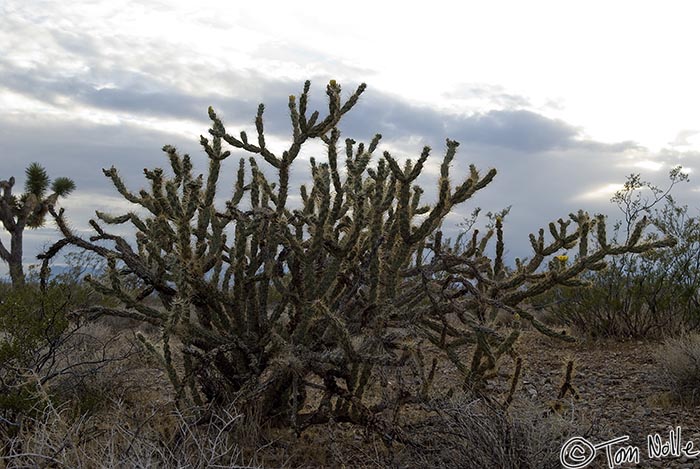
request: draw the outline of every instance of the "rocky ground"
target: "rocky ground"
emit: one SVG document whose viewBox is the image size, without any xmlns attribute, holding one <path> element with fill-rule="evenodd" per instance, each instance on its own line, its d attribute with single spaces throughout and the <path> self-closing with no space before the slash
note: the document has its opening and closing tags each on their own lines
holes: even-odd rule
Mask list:
<svg viewBox="0 0 700 469">
<path fill-rule="evenodd" d="M 613 452 L 625 446 L 639 447 L 639 464 L 625 463 L 614 467 L 637 467 L 700 468 L 700 458 L 676 457 L 672 456 L 653 458 L 648 453 L 648 435 L 659 434 L 662 443 L 669 441 L 669 431 L 681 427 L 681 447 L 691 441 L 700 453 L 700 404 L 681 401 L 669 392 L 655 365 L 654 355 L 660 347 L 659 342 L 617 341 L 584 342 L 575 344 L 564 344 L 536 334 L 527 334 L 518 348 L 526 358 L 527 364 L 523 379 L 521 392 L 540 400 L 555 400 L 563 376 L 566 362 L 572 358 L 576 363 L 573 383 L 580 396 L 579 400 L 568 399 L 566 406 L 573 406 L 573 413 L 585 419 L 591 429 L 589 440 L 593 445 L 619 437 L 629 436 L 629 440 L 612 446 Z M 595 459 L 588 467 L 608 467 L 605 448 L 600 448 Z"/>
</svg>

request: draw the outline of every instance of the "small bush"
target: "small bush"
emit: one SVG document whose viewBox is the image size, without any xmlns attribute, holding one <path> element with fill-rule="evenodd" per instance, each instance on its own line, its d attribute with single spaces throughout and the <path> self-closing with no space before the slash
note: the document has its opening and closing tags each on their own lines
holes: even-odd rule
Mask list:
<svg viewBox="0 0 700 469">
<path fill-rule="evenodd" d="M 40 415 L 47 404 L 72 401 L 77 404 L 75 411 L 80 413 L 100 406 L 106 393 L 98 392 L 104 380 L 99 371 L 108 365 L 118 362 L 140 350 L 118 335 L 99 331 L 96 326 L 72 315 L 73 309 L 101 303 L 101 298 L 93 289 L 79 281 L 74 271 L 70 270 L 54 278 L 43 290 L 32 278 L 32 272 L 24 285 L 13 287 L 7 284 L 0 285 L 0 442 L 22 429 L 24 418 Z"/>
<path fill-rule="evenodd" d="M 671 391 L 680 398 L 695 401 L 700 395 L 700 334 L 694 333 L 675 338 L 670 338 L 666 340 L 658 351 L 655 357 L 659 374 L 662 382 L 667 383 Z"/>
<path fill-rule="evenodd" d="M 32 381 L 42 378 L 55 362 L 58 349 L 65 339 L 69 326 L 69 322 L 66 316 L 68 304 L 60 288 L 56 287 L 49 288 L 42 295 L 36 286 L 27 285 L 8 290 L 0 301 L 0 416 L 11 421 L 16 415 L 32 408 L 35 403 L 30 390 Z"/>
<path fill-rule="evenodd" d="M 429 407 L 434 418 L 418 423 L 413 432 L 417 444 L 405 447 L 394 456 L 394 463 L 399 467 L 472 467 L 500 469 L 560 468 L 559 450 L 569 437 L 588 435 L 592 427 L 586 425 L 582 418 L 572 411 L 562 414 L 545 411 L 542 406 L 528 399 L 519 399 L 516 404 L 507 410 L 481 399 L 463 395 L 458 398 L 433 402 Z"/>
</svg>

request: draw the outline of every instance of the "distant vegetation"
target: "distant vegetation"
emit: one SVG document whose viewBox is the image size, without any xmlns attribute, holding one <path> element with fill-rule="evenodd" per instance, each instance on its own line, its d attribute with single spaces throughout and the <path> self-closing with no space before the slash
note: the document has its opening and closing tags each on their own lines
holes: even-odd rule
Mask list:
<svg viewBox="0 0 700 469">
<path fill-rule="evenodd" d="M 668 188 L 663 189 L 642 180 L 639 175 L 630 175 L 623 188 L 611 200 L 619 207 L 624 219 L 615 225 L 615 238 L 629 239 L 632 225 L 640 219 L 647 219 L 656 229 L 656 235 L 671 237 L 677 240 L 676 244 L 666 249 L 650 251 L 640 255 L 622 255 L 612 258 L 605 270 L 584 276 L 589 284 L 588 288 L 580 289 L 557 287 L 542 297 L 541 302 L 550 305 L 550 315 L 579 332 L 592 337 L 643 338 L 671 336 L 697 329 L 700 323 L 700 220 L 691 214 L 687 206 L 680 206 L 671 195 L 671 190 L 677 184 L 688 180 L 679 167 L 670 172 Z"/>
</svg>

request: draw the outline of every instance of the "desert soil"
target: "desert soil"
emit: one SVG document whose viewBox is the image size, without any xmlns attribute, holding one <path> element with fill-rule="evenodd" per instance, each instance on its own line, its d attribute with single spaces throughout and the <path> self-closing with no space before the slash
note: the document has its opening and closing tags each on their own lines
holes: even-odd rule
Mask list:
<svg viewBox="0 0 700 469">
<path fill-rule="evenodd" d="M 682 444 L 692 440 L 695 448 L 700 450 L 700 403 L 681 402 L 671 394 L 659 374 L 653 357 L 661 345 L 657 342 L 639 341 L 606 341 L 565 344 L 537 334 L 526 334 L 519 346 L 520 353 L 526 358 L 526 367 L 520 392 L 542 400 L 555 399 L 564 374 L 565 362 L 572 358 L 576 363 L 573 383 L 580 396 L 579 400 L 568 400 L 575 414 L 582 416 L 592 425 L 591 443 L 596 444 L 622 436 L 629 436 L 629 440 L 614 447 L 635 446 L 640 450 L 640 464 L 624 464 L 615 467 L 700 468 L 700 457 L 693 459 L 683 457 L 649 458 L 647 436 L 658 434 L 667 442 L 670 431 L 680 426 Z M 608 467 L 604 450 L 598 450 L 596 460 L 588 467 Z"/>
</svg>

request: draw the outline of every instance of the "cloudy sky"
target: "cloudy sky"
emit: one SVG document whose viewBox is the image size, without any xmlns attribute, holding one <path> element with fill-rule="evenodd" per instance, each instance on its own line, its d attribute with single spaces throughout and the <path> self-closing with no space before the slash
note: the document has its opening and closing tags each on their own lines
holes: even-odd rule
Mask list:
<svg viewBox="0 0 700 469">
<path fill-rule="evenodd" d="M 513 206 L 506 225 L 509 256 L 528 255 L 526 234 L 578 208 L 617 216 L 608 199 L 631 172 L 662 184 L 671 166 L 683 164 L 692 180 L 677 190 L 677 197 L 695 208 L 700 183 L 694 178 L 700 159 L 700 75 L 696 51 L 700 33 L 696 24 L 700 8 L 689 2 L 590 1 L 577 3 L 556 1 L 424 2 L 304 2 L 166 1 L 58 2 L 3 0 L 0 9 L 0 180 L 15 175 L 21 187 L 24 168 L 34 160 L 44 165 L 52 176 L 71 176 L 79 189 L 63 202 L 73 226 L 88 235 L 87 223 L 96 208 L 117 213 L 129 209 L 100 171 L 114 164 L 132 189 L 143 187 L 142 168 L 166 165 L 161 146 L 171 144 L 205 163 L 197 138 L 208 129 L 207 106 L 213 105 L 232 133 L 254 129 L 252 122 L 258 102 L 266 103 L 269 141 L 280 150 L 288 139 L 287 96 L 300 92 L 304 79 L 312 80 L 312 106 L 323 107 L 325 83 L 332 78 L 341 83 L 347 94 L 363 81 L 369 88 L 341 128 L 344 136 L 362 140 L 382 132 L 384 145 L 398 158 L 416 157 L 424 144 L 433 147 L 433 164 L 422 181 L 431 188 L 447 136 L 462 142 L 452 171 L 458 178 L 472 162 L 484 170 L 495 166 L 499 172 L 494 182 L 446 222 L 450 230 L 477 205 L 488 211 Z M 45 244 L 58 238 L 53 225 L 26 233 L 25 261 L 28 265 Z M 300 183 L 308 164 L 303 158 L 294 178 Z M 303 156 L 323 156 L 313 145 Z M 234 161 L 228 160 L 227 181 L 234 170 Z"/>
</svg>

